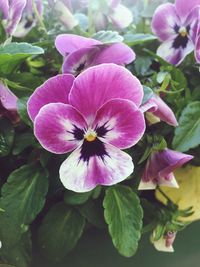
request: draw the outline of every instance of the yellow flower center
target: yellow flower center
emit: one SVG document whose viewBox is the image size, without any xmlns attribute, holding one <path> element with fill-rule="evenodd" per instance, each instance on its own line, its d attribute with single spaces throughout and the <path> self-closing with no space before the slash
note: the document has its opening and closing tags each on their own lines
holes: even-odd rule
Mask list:
<svg viewBox="0 0 200 267">
<path fill-rule="evenodd" d="M 97 136 L 96 132 L 92 130 L 88 130 L 86 134 L 85 133 L 84 138 L 89 142 L 91 142 L 95 140 Z"/>
<path fill-rule="evenodd" d="M 187 36 L 188 34 L 187 29 L 185 27 L 181 27 L 179 30 L 179 34 L 183 37 Z"/>
</svg>

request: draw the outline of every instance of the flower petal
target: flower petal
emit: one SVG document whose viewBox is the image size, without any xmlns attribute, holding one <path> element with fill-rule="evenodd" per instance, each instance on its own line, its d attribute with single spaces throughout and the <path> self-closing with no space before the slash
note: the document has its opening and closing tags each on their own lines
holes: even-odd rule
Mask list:
<svg viewBox="0 0 200 267">
<path fill-rule="evenodd" d="M 26 0 L 10 0 L 9 3 L 9 16 L 6 23 L 6 31 L 11 35 L 13 34 L 22 16 L 22 13 L 26 4 Z"/>
<path fill-rule="evenodd" d="M 176 0 L 175 2 L 175 6 L 177 11 L 180 16 L 180 17 L 185 18 L 186 18 L 190 11 L 196 6 L 200 5 L 200 0 L 192 0 L 188 1 L 182 0 Z"/>
<path fill-rule="evenodd" d="M 62 75 L 58 75 L 48 80 L 42 85 L 36 89 L 29 99 L 27 105 L 28 114 L 33 121 L 41 108 L 45 105 L 51 103 L 59 103 L 57 102 L 68 104 L 68 96 L 74 80 L 73 76 L 68 74 L 64 74 Z"/>
<path fill-rule="evenodd" d="M 194 46 L 193 42 L 188 39 L 188 41 L 186 46 L 184 49 L 180 47 L 181 48 L 174 48 L 173 45 L 174 40 L 171 40 L 167 41 L 160 45 L 157 51 L 157 54 L 164 59 L 170 63 L 174 65 L 179 65 L 184 59 L 184 58 L 194 50 Z"/>
<path fill-rule="evenodd" d="M 198 63 L 200 63 L 200 35 L 197 39 L 195 47 L 195 57 Z"/>
<path fill-rule="evenodd" d="M 196 7 L 192 9 L 190 13 L 188 15 L 184 23 L 184 25 L 186 28 L 189 24 L 189 36 L 190 40 L 194 43 L 196 42 L 196 39 L 200 32 L 200 6 L 196 6 Z"/>
<path fill-rule="evenodd" d="M 60 168 L 60 178 L 65 188 L 77 192 L 86 192 L 91 190 L 98 185 L 112 185 L 120 182 L 128 177 L 133 171 L 134 166 L 133 165 L 132 159 L 129 155 L 122 151 L 108 144 L 104 144 L 105 148 L 107 154 L 103 158 L 96 156 L 91 157 L 88 161 L 84 161 L 81 157 L 81 147 L 75 150 L 62 164 Z"/>
<path fill-rule="evenodd" d="M 134 52 L 131 48 L 126 45 L 122 43 L 113 43 L 115 44 L 105 45 L 99 45 L 103 48 L 100 51 L 100 52 L 96 57 L 94 61 L 95 66 L 96 65 L 104 63 L 114 63 L 120 65 L 128 64 L 132 62 L 135 58 L 136 57 Z"/>
<path fill-rule="evenodd" d="M 152 25 L 151 23 L 153 33 L 158 36 L 161 41 L 165 41 L 171 39 L 176 33 L 174 28 L 176 25 L 180 26 L 181 24 L 181 22 L 175 7 L 176 6 L 170 3 L 166 3 L 161 5 L 156 9 L 152 19 Z"/>
<path fill-rule="evenodd" d="M 1 17 L 2 15 L 1 19 L 7 19 L 7 18 L 9 15 L 9 5 L 8 0 L 0 0 L 0 7 Z"/>
<path fill-rule="evenodd" d="M 52 103 L 42 107 L 39 112 L 39 113 L 35 119 L 34 126 L 34 133 L 36 137 L 39 141 L 42 146 L 47 150 L 53 153 L 60 154 L 66 153 L 76 148 L 80 143 L 83 138 L 84 133 L 83 129 L 87 127 L 87 125 L 85 121 L 81 115 L 76 109 L 69 105 L 61 103 Z"/>
<path fill-rule="evenodd" d="M 114 26 L 120 29 L 122 29 L 128 27 L 132 22 L 133 21 L 133 17 L 132 13 L 128 8 L 123 5 L 119 4 L 120 5 L 117 5 L 109 15 L 109 17 Z"/>
<path fill-rule="evenodd" d="M 103 141 L 113 145 L 121 149 L 129 148 L 134 145 L 140 140 L 144 133 L 145 129 L 145 122 L 143 113 L 138 109 L 134 103 L 128 100 L 120 99 L 115 99 L 109 101 L 102 106 L 98 111 L 94 123 L 93 129 L 95 128 L 98 136 L 100 136 Z"/>
<path fill-rule="evenodd" d="M 143 90 L 141 85 L 138 79 L 134 76 L 128 70 L 123 67 L 113 64 L 103 64 L 89 68 L 81 73 L 75 80 L 71 91 L 69 97 L 69 102 L 82 113 L 85 118 L 89 121 L 93 120 L 97 111 L 103 104 L 112 99 L 117 98 L 127 99 L 133 102 L 138 106 L 140 105 L 143 97 Z"/>
<path fill-rule="evenodd" d="M 81 48 L 90 47 L 97 44 L 101 44 L 101 42 L 97 40 L 80 36 L 72 34 L 61 34 L 57 36 L 55 41 L 55 45 L 60 54 L 64 56 L 77 50 Z"/>
<path fill-rule="evenodd" d="M 0 84 L 0 104 L 7 110 L 12 111 L 16 111 L 17 109 L 17 101 L 18 99 L 1 81 Z"/>
</svg>

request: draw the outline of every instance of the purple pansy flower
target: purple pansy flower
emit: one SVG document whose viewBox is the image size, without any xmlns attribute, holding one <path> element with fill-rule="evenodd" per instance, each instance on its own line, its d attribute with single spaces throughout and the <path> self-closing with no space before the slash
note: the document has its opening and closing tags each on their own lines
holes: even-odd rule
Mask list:
<svg viewBox="0 0 200 267">
<path fill-rule="evenodd" d="M 178 185 L 174 176 L 173 171 L 192 159 L 194 157 L 193 156 L 176 151 L 174 151 L 169 149 L 165 149 L 160 151 L 152 152 L 148 160 L 143 174 L 141 180 L 139 187 L 139 190 L 142 190 L 155 189 L 157 185 L 167 186 L 172 187 L 178 187 Z"/>
<path fill-rule="evenodd" d="M 153 232 L 151 240 L 154 246 L 158 251 L 169 252 L 174 252 L 173 245 L 174 241 L 176 237 L 177 232 L 175 231 L 167 231 L 160 239 L 155 241 L 154 239 L 155 233 L 156 232 Z"/>
<path fill-rule="evenodd" d="M 62 34 L 57 36 L 55 43 L 57 49 L 64 57 L 64 61 L 62 69 L 63 73 L 70 73 L 74 75 L 78 75 L 82 71 L 87 68 L 92 66 L 97 65 L 104 63 L 114 63 L 120 65 L 128 64 L 135 59 L 135 54 L 131 48 L 126 45 L 122 43 L 104 44 L 97 40 L 76 35 L 70 34 Z"/>
<path fill-rule="evenodd" d="M 176 126 L 178 125 L 176 118 L 173 112 L 170 108 L 158 95 L 154 94 L 153 95 L 142 107 L 141 105 L 141 110 L 144 112 L 146 112 L 146 118 L 150 125 L 156 123 L 160 121 L 160 120 L 165 122 L 169 124 L 169 125 Z"/>
<path fill-rule="evenodd" d="M 28 112 L 30 117 L 34 123 L 34 132 L 36 137 L 44 148 L 51 152 L 58 154 L 63 154 L 73 151 L 69 157 L 63 162 L 60 168 L 60 178 L 63 184 L 67 189 L 79 192 L 85 192 L 91 190 L 98 185 L 113 185 L 127 178 L 133 171 L 133 165 L 132 158 L 127 154 L 121 150 L 135 145 L 141 138 L 145 129 L 145 123 L 143 114 L 139 109 L 143 95 L 142 87 L 138 79 L 123 67 L 113 64 L 102 64 L 97 66 L 89 68 L 83 72 L 76 78 L 69 74 L 59 75 L 48 80 L 33 93 L 28 102 Z"/>
<path fill-rule="evenodd" d="M 26 0 L 26 5 L 24 9 L 20 20 L 14 33 L 12 34 L 16 37 L 23 37 L 30 32 L 31 29 L 36 26 L 38 22 L 38 18 L 36 17 L 35 12 L 33 5 L 33 1 L 31 0 Z M 42 16 L 43 11 L 43 7 L 42 0 L 34 0 L 35 6 L 37 10 L 39 16 Z"/>
<path fill-rule="evenodd" d="M 157 49 L 157 54 L 172 64 L 176 65 L 180 64 L 187 55 L 194 50 L 195 45 L 196 41 L 199 24 L 199 20 L 200 8 L 200 1 L 196 0 L 184 1 L 186 0 L 176 0 L 175 4 L 167 3 L 159 6 L 156 10 L 152 19 L 152 30 L 157 37 L 164 43 Z"/>
<path fill-rule="evenodd" d="M 0 0 L 0 11 L 2 14 L 2 21 L 4 26 L 7 33 L 11 35 L 15 32 L 17 26 L 21 18 L 22 14 L 23 11 L 26 4 L 26 0 Z"/>
</svg>

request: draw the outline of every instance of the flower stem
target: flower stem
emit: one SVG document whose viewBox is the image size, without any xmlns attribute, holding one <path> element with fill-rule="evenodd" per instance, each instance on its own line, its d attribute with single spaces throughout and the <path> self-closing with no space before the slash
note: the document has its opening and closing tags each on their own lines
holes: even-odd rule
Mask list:
<svg viewBox="0 0 200 267">
<path fill-rule="evenodd" d="M 33 9 L 37 19 L 42 30 L 47 34 L 47 32 L 46 27 L 43 21 L 43 19 L 40 15 L 37 9 L 37 7 L 35 1 L 36 0 L 32 0 Z"/>
<path fill-rule="evenodd" d="M 165 199 L 167 199 L 168 202 L 173 203 L 173 202 L 162 190 L 158 185 L 157 188 L 157 189 Z"/>
</svg>

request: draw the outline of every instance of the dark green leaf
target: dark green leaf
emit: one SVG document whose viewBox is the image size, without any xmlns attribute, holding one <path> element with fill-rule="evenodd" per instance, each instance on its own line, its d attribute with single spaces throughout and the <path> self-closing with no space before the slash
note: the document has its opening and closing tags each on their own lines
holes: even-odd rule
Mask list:
<svg viewBox="0 0 200 267">
<path fill-rule="evenodd" d="M 0 156 L 5 156 L 9 154 L 12 146 L 13 145 L 14 135 L 14 129 L 11 123 L 6 119 L 1 119 L 0 122 Z"/>
<path fill-rule="evenodd" d="M 132 46 L 138 44 L 142 44 L 147 42 L 152 41 L 157 39 L 157 37 L 151 34 L 147 34 L 141 33 L 133 34 L 129 33 L 124 35 L 124 42 L 130 46 Z"/>
<path fill-rule="evenodd" d="M 41 226 L 39 230 L 39 242 L 40 248 L 45 256 L 49 259 L 55 262 L 62 261 L 66 257 L 68 252 L 73 249 L 79 239 L 82 235 L 85 224 L 85 219 L 74 209 L 68 207 L 63 203 L 58 203 L 50 209 L 43 221 Z"/>
<path fill-rule="evenodd" d="M 175 135 L 173 141 L 173 148 L 179 151 L 183 152 L 195 147 L 199 145 L 200 143 L 200 101 L 194 101 L 196 102 L 189 103 L 185 109 L 183 110 L 178 122 L 179 122 L 179 126 L 175 129 Z"/>
<path fill-rule="evenodd" d="M 21 153 L 22 151 L 28 147 L 32 146 L 36 146 L 37 142 L 33 134 L 34 133 L 23 133 L 25 134 L 21 134 L 15 137 L 15 139 L 13 149 L 13 155 L 17 155 Z"/>
<path fill-rule="evenodd" d="M 20 116 L 20 117 L 24 123 L 31 127 L 32 127 L 32 123 L 29 118 L 27 111 L 27 105 L 28 97 L 24 97 L 20 99 L 19 99 L 17 104 L 18 106 L 18 112 Z"/>
<path fill-rule="evenodd" d="M 83 193 L 77 193 L 70 191 L 66 191 L 65 195 L 64 196 L 64 201 L 66 204 L 73 205 L 77 205 L 85 203 L 89 198 L 92 194 L 92 191 Z"/>
<path fill-rule="evenodd" d="M 152 62 L 151 58 L 147 57 L 137 57 L 134 63 L 135 65 L 135 69 L 138 75 L 147 75 L 149 70 L 149 68 L 152 63 Z"/>
<path fill-rule="evenodd" d="M 10 217 L 16 224 L 21 225 L 26 225 L 31 223 L 35 219 L 36 215 L 40 212 L 43 207 L 45 202 L 45 198 L 48 188 L 48 175 L 46 171 L 41 167 L 37 165 L 25 165 L 11 173 L 7 181 L 2 188 L 2 196 L 0 200 L 0 207 L 6 211 L 5 213 L 10 216 Z"/>
<path fill-rule="evenodd" d="M 114 31 L 100 31 L 96 33 L 91 37 L 102 42 L 103 43 L 112 43 L 121 42 L 123 41 L 123 37 L 121 35 L 120 36 L 118 32 Z"/>
<path fill-rule="evenodd" d="M 105 209 L 104 216 L 109 228 L 109 232 L 112 238 L 113 243 L 119 252 L 121 254 L 127 257 L 130 257 L 134 255 L 136 251 L 138 246 L 138 242 L 141 236 L 142 222 L 143 212 L 139 200 L 138 196 L 128 187 L 120 185 L 118 185 L 108 189 L 106 192 L 106 195 L 104 199 L 103 205 Z"/>
<path fill-rule="evenodd" d="M 3 25 L 1 19 L 0 22 L 0 43 L 1 43 L 5 42 L 7 35 L 6 37 L 6 32 Z"/>
</svg>

